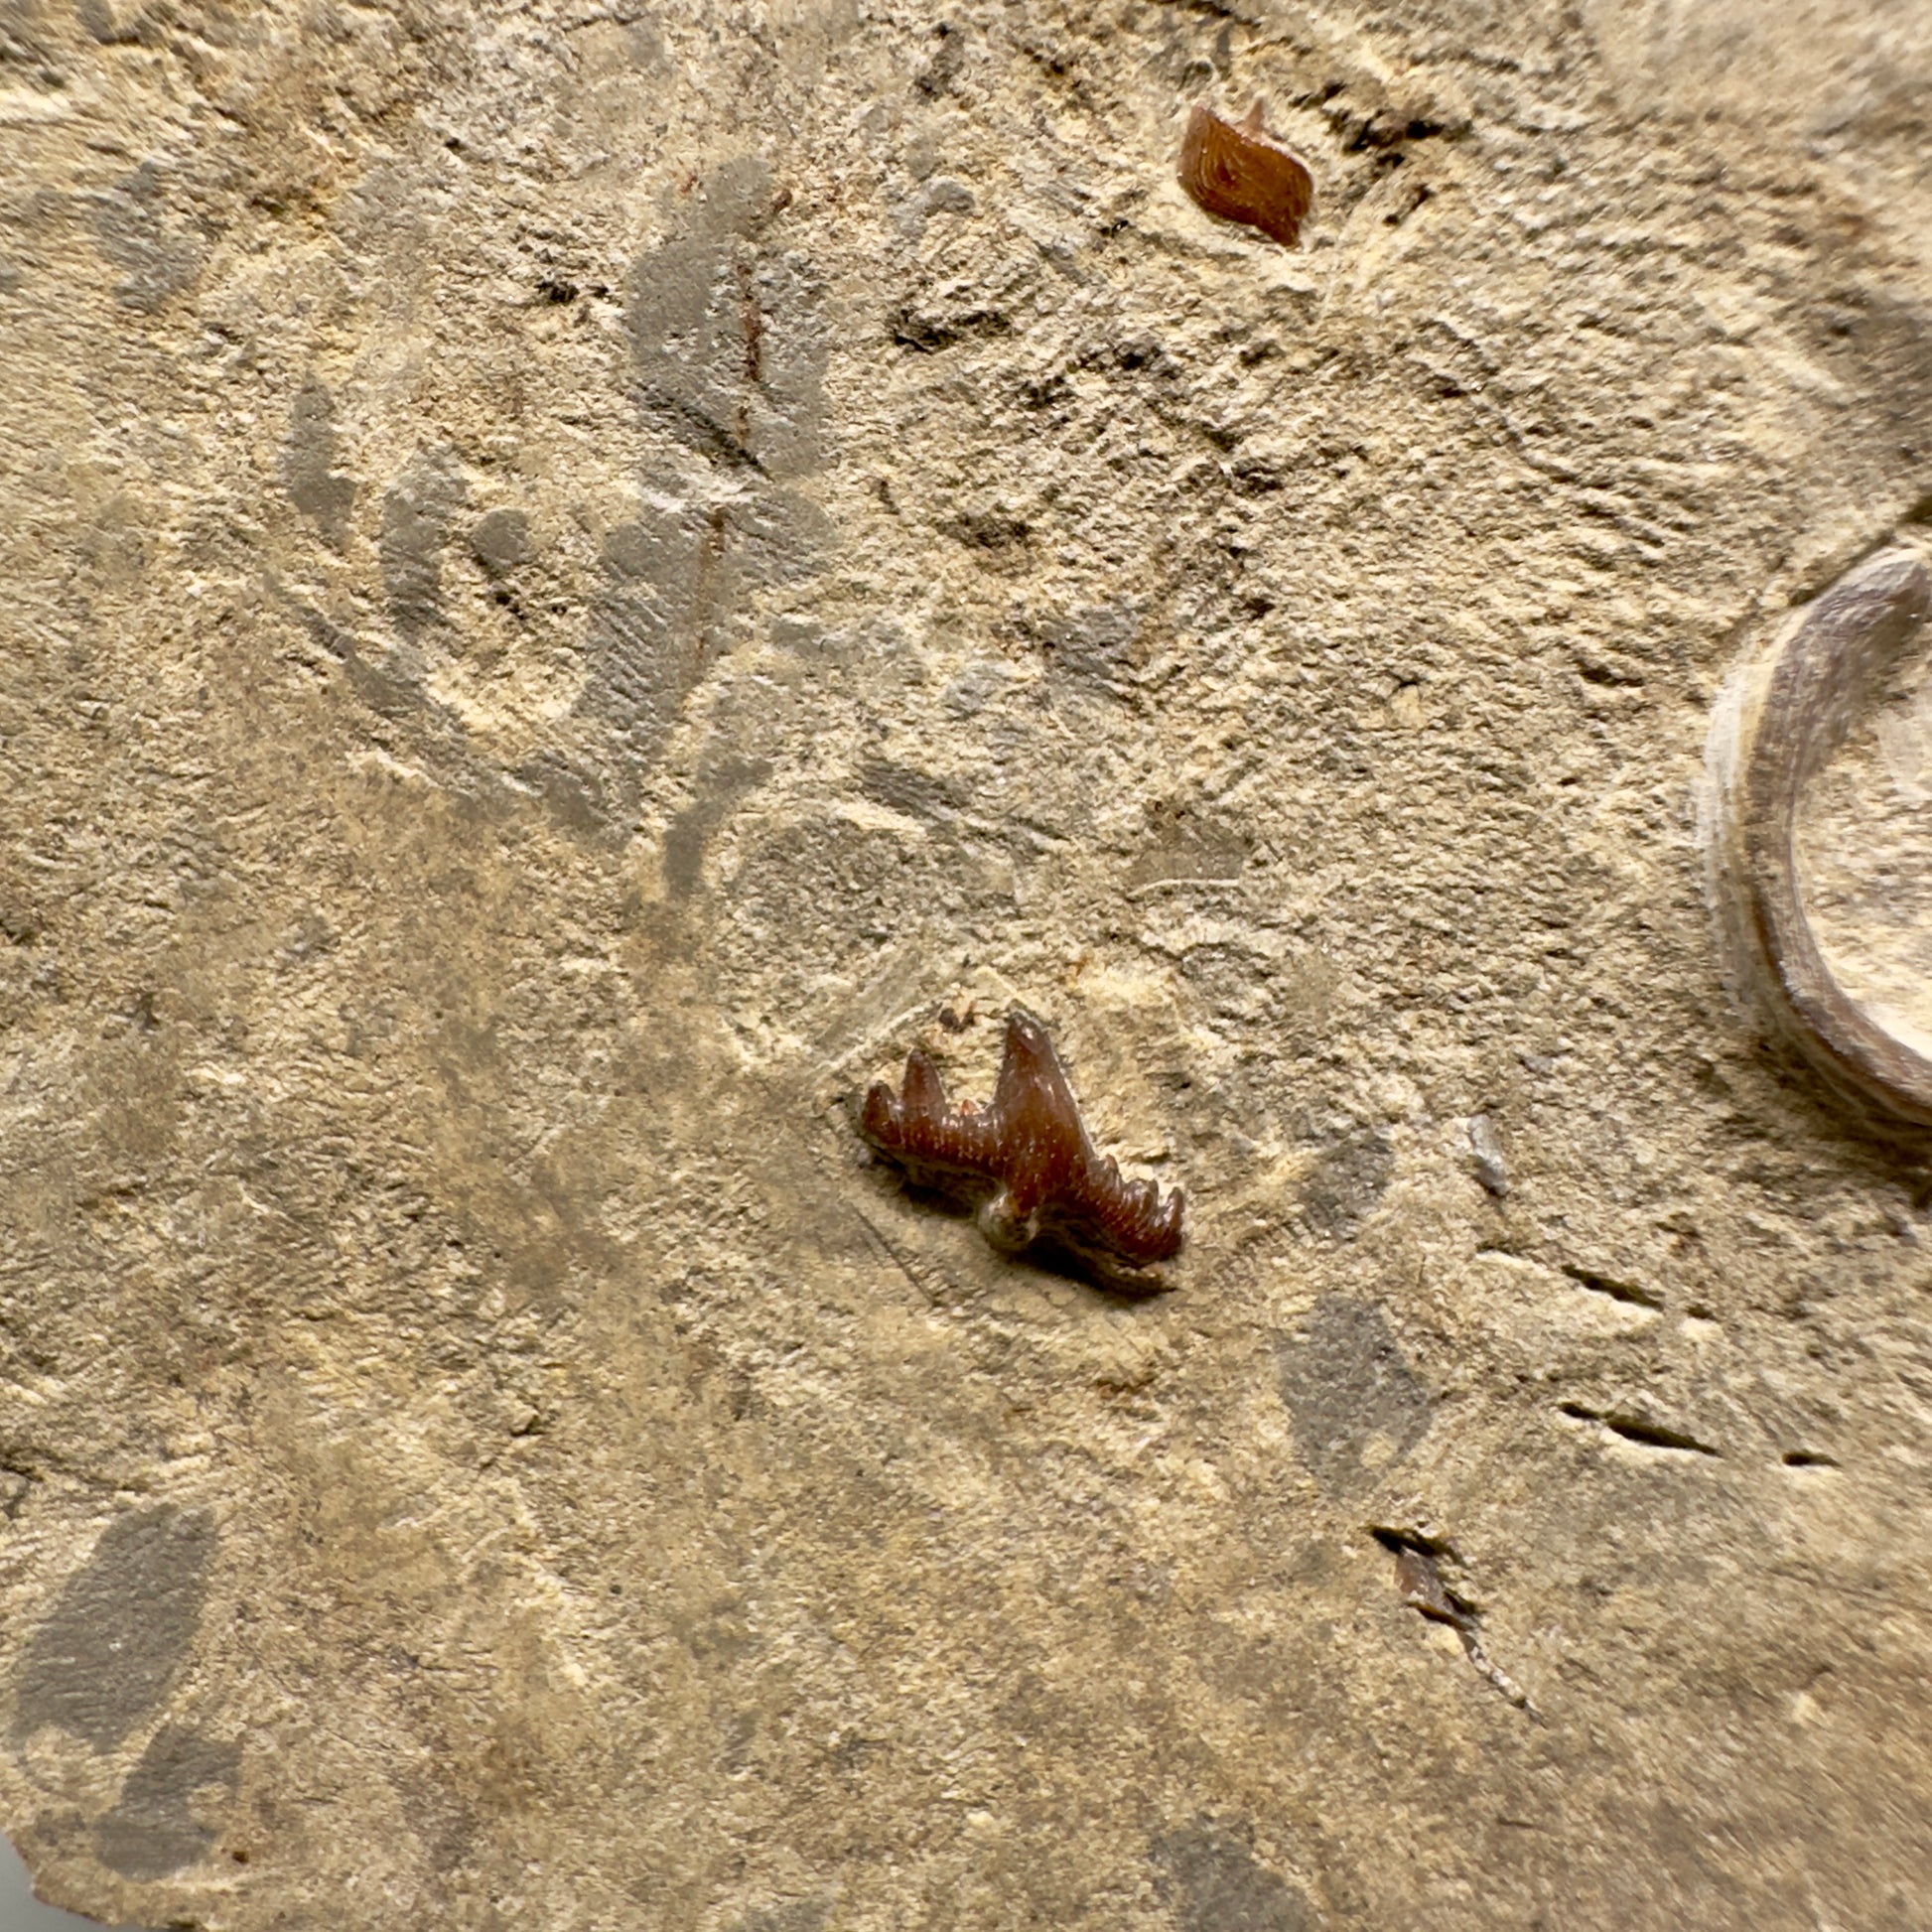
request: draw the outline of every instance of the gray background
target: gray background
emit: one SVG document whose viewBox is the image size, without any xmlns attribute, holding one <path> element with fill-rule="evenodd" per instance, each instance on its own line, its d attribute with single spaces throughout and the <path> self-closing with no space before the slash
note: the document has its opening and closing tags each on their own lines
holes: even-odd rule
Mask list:
<svg viewBox="0 0 1932 1932">
<path fill-rule="evenodd" d="M 54 1932 L 58 1929 L 96 1925 L 96 1921 L 48 1905 L 35 1897 L 25 1864 L 10 1843 L 0 1840 L 0 1932 Z"/>
</svg>

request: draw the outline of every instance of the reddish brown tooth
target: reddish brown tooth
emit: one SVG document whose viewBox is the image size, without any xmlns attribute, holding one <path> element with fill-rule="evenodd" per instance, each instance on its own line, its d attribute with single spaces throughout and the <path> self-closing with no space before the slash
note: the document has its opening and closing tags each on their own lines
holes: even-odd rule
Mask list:
<svg viewBox="0 0 1932 1932">
<path fill-rule="evenodd" d="M 1043 1026 L 1017 1009 L 1008 1019 L 1005 1048 L 992 1107 L 948 1106 L 937 1065 L 922 1048 L 908 1053 L 901 1090 L 897 1095 L 882 1083 L 868 1091 L 861 1129 L 881 1151 L 901 1161 L 926 1184 L 954 1182 L 969 1200 L 993 1182 L 992 1199 L 982 1199 L 977 1219 L 988 1240 L 1003 1251 L 1017 1253 L 1046 1233 L 1077 1234 L 1139 1269 L 1173 1257 L 1180 1245 L 1178 1193 L 1164 1207 L 1157 1182 L 1123 1180 L 1116 1159 L 1097 1156 L 1088 1141 L 1073 1093 Z"/>
<path fill-rule="evenodd" d="M 907 1057 L 903 1084 L 902 1103 L 905 1109 L 914 1116 L 935 1116 L 944 1110 L 945 1098 L 942 1079 L 933 1060 L 923 1050 L 915 1049 Z"/>
<path fill-rule="evenodd" d="M 1198 206 L 1211 214 L 1255 226 L 1283 245 L 1294 245 L 1312 202 L 1313 180 L 1300 160 L 1266 136 L 1261 124 L 1261 105 L 1258 101 L 1242 124 L 1230 124 L 1198 105 L 1193 109 L 1183 140 L 1178 171 L 1179 182 Z"/>
<path fill-rule="evenodd" d="M 861 1125 L 865 1137 L 876 1143 L 896 1136 L 898 1124 L 898 1104 L 890 1087 L 884 1082 L 876 1082 L 869 1088 L 863 1107 Z"/>
</svg>

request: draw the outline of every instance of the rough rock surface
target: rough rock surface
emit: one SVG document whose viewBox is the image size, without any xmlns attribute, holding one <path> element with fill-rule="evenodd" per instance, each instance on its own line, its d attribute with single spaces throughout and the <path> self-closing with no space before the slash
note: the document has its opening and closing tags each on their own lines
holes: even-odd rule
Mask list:
<svg viewBox="0 0 1932 1932">
<path fill-rule="evenodd" d="M 0 0 L 0 918 L 1 1814 L 49 1898 L 140 1925 L 1273 1932 L 1322 1927 L 1900 1928 L 1932 1921 L 1932 1229 L 1916 1158 L 1836 1117 L 1725 997 L 1690 807 L 1713 694 L 1781 613 L 1911 519 L 1932 486 L 1932 25 L 1922 0 L 1419 0 L 1404 7 L 666 0 Z M 1006 1262 L 863 1162 L 852 1099 L 924 1040 L 958 1092 L 986 1091 L 1012 1000 L 1050 1023 L 1100 1145 L 1190 1197 L 1176 1293 L 1134 1305 Z M 1209 219 L 1173 181 L 1187 109 L 1256 97 L 1317 181 L 1300 250 Z M 1886 741 L 1917 775 L 1928 726 L 1901 710 Z"/>
</svg>

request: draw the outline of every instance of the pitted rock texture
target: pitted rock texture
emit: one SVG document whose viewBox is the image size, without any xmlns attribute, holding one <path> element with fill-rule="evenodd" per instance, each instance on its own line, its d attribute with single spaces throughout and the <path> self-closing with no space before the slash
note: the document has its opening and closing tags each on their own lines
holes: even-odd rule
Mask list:
<svg viewBox="0 0 1932 1932">
<path fill-rule="evenodd" d="M 0 0 L 0 1814 L 47 1897 L 121 1924 L 885 1932 L 885 1928 L 1898 1928 L 1932 1921 L 1927 1198 L 1922 1158 L 1838 1116 L 1726 999 L 1690 809 L 1711 702 L 1740 651 L 1932 499 L 1932 20 L 1915 0 L 1765 9 L 1754 0 L 914 7 Z M 958 1092 L 987 1092 L 1012 1004 L 1052 1028 L 1099 1151 L 1189 1199 L 1175 1294 L 1136 1307 L 1002 1260 L 864 1162 L 852 1105 L 922 1043 Z M 1254 100 L 1316 177 L 1300 250 L 1205 216 L 1173 178 L 1187 112 Z M 1874 913 L 1823 856 L 1842 935 Z"/>
</svg>

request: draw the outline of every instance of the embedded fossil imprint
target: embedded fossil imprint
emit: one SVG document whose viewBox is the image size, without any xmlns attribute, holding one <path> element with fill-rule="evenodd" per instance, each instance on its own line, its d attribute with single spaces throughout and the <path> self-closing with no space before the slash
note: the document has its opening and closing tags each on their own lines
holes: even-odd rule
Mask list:
<svg viewBox="0 0 1932 1932">
<path fill-rule="evenodd" d="M 1124 1180 L 1114 1159 L 1096 1157 L 1050 1039 L 1040 1023 L 1017 1008 L 1008 1017 L 1003 1059 L 991 1106 L 949 1105 L 936 1064 L 922 1049 L 909 1053 L 900 1093 L 882 1081 L 869 1088 L 859 1128 L 870 1147 L 901 1170 L 912 1184 L 968 1205 L 988 1243 L 1009 1256 L 1034 1248 L 1062 1253 L 1113 1287 L 1162 1287 L 1148 1271 L 1175 1257 L 1182 1244 L 1183 1195 L 1177 1188 L 1163 1197 L 1157 1183 Z"/>
<path fill-rule="evenodd" d="M 1815 936 L 1806 908 L 1794 831 L 1800 801 L 1865 710 L 1880 697 L 1914 645 L 1932 603 L 1932 576 L 1911 549 L 1894 545 L 1859 564 L 1809 605 L 1762 660 L 1732 677 L 1715 710 L 1707 755 L 1704 830 L 1716 904 L 1742 993 L 1816 1065 L 1834 1091 L 1891 1123 L 1932 1128 L 1932 1061 L 1845 991 Z"/>
</svg>

